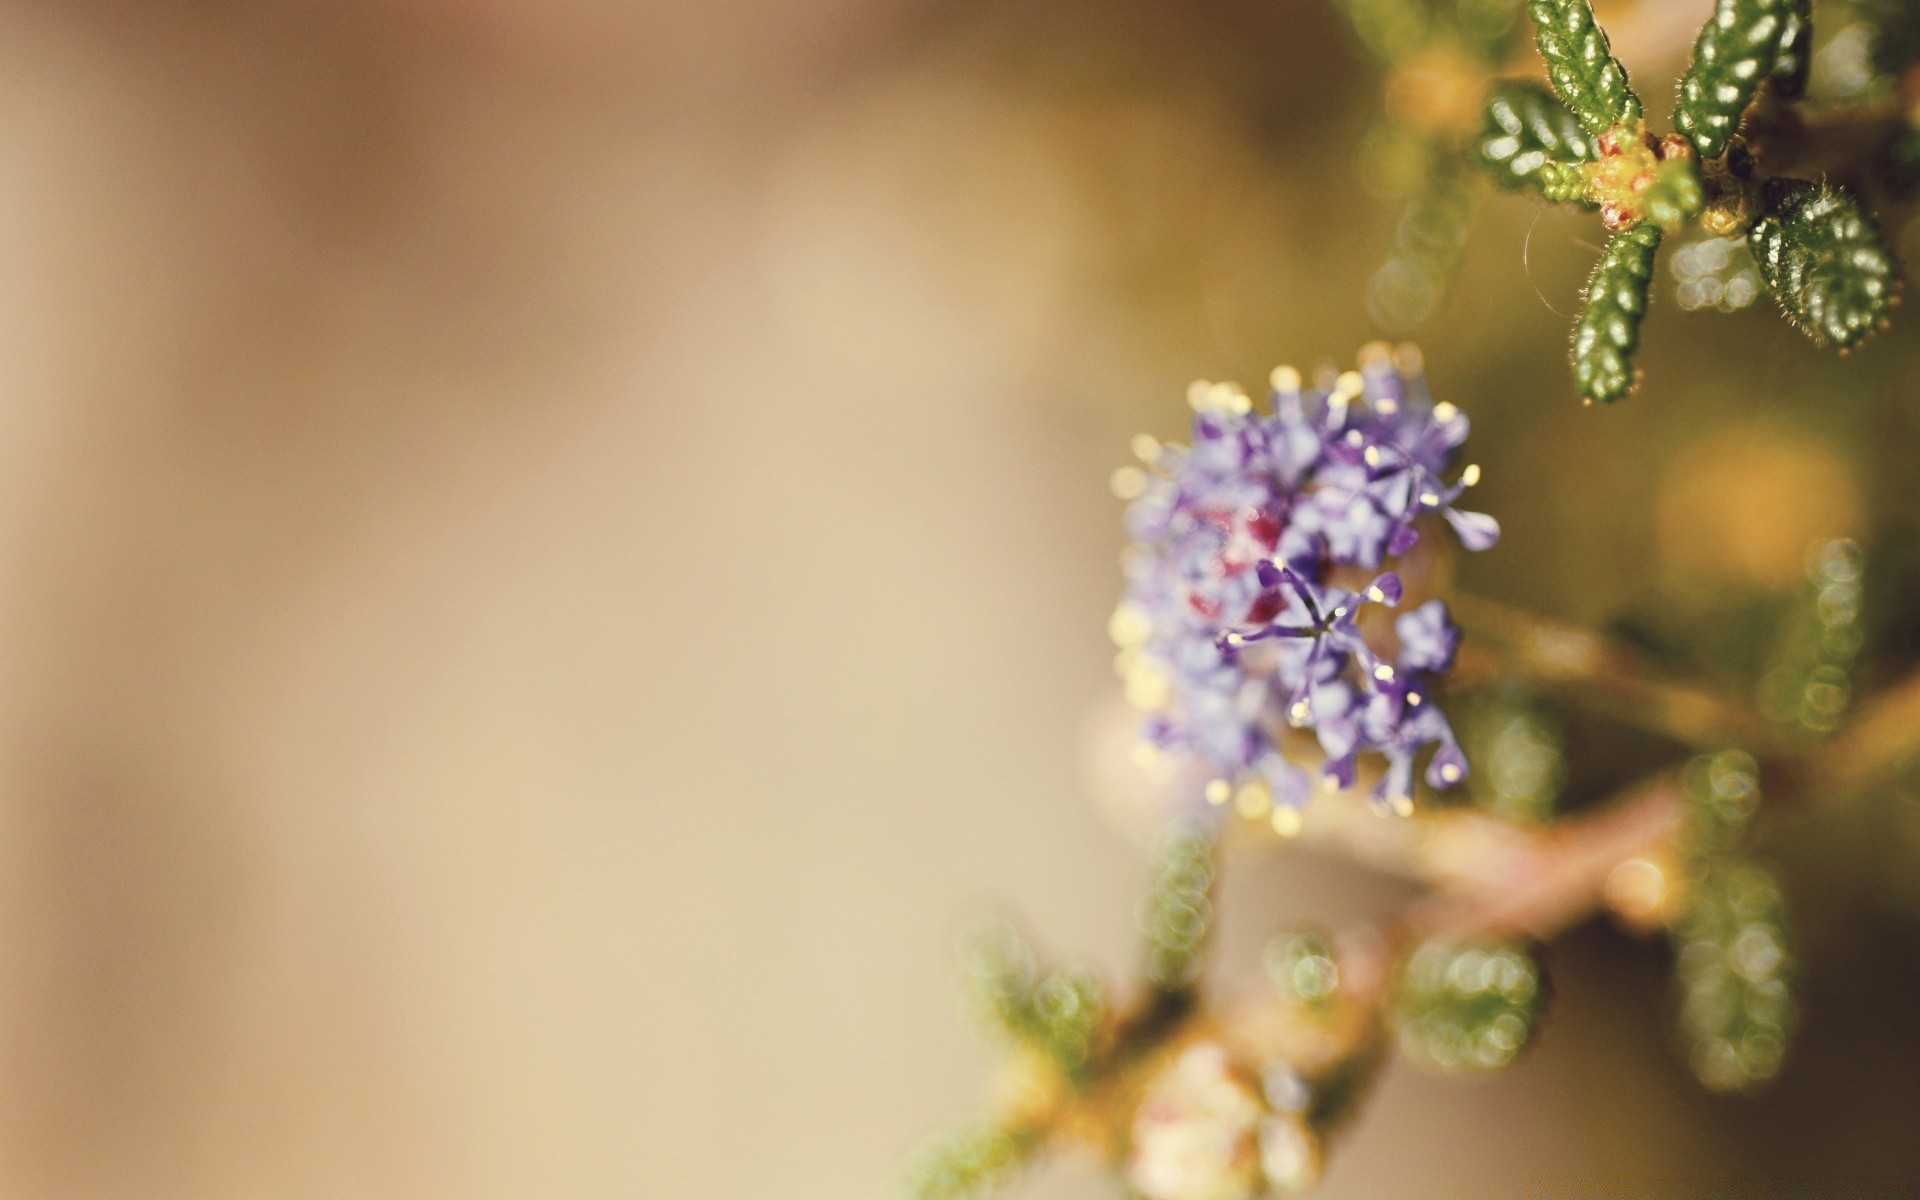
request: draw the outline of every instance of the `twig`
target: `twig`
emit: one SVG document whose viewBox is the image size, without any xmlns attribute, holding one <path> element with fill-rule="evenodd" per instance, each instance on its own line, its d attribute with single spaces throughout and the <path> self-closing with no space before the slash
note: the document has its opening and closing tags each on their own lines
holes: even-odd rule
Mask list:
<svg viewBox="0 0 1920 1200">
<path fill-rule="evenodd" d="M 1450 608 L 1458 623 L 1472 635 L 1460 661 L 1460 679 L 1491 678 L 1510 671 L 1555 692 L 1564 693 L 1622 722 L 1700 748 L 1715 749 L 1736 743 L 1761 756 L 1775 751 L 1779 738 L 1773 728 L 1746 706 L 1710 688 L 1668 679 L 1638 652 L 1616 640 L 1483 598 L 1461 595 L 1450 598 Z"/>
</svg>

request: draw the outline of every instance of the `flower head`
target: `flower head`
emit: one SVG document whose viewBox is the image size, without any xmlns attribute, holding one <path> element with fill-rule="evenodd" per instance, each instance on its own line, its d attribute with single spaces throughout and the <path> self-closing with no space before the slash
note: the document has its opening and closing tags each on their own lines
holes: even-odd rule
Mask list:
<svg viewBox="0 0 1920 1200">
<path fill-rule="evenodd" d="M 1147 739 L 1159 749 L 1197 763 L 1217 781 L 1208 794 L 1217 801 L 1254 779 L 1280 804 L 1304 805 L 1312 777 L 1282 754 L 1280 738 L 1287 725 L 1316 732 L 1325 759 L 1320 771 L 1330 782 L 1351 784 L 1358 755 L 1371 752 L 1387 759 L 1379 797 L 1397 808 L 1408 804 L 1415 759 L 1429 746 L 1437 747 L 1426 772 L 1430 785 L 1444 788 L 1464 777 L 1466 766 L 1443 714 L 1428 698 L 1430 680 L 1450 667 L 1458 637 L 1442 602 L 1431 601 L 1397 617 L 1398 655 L 1381 654 L 1361 621 L 1367 605 L 1397 607 L 1404 591 L 1398 573 L 1379 569 L 1417 543 L 1421 517 L 1437 514 L 1471 551 L 1491 546 L 1500 533 L 1494 518 L 1455 507 L 1480 472 L 1470 465 L 1453 484 L 1444 481 L 1451 459 L 1468 434 L 1467 419 L 1455 406 L 1430 400 L 1414 351 L 1396 358 L 1383 346 L 1362 351 L 1362 366 L 1305 391 L 1297 371 L 1276 369 L 1268 414 L 1232 385 L 1194 385 L 1193 444 L 1167 447 L 1145 438 L 1135 444 L 1150 471 L 1129 476 L 1127 595 L 1112 621 L 1129 698 L 1148 712 Z"/>
</svg>

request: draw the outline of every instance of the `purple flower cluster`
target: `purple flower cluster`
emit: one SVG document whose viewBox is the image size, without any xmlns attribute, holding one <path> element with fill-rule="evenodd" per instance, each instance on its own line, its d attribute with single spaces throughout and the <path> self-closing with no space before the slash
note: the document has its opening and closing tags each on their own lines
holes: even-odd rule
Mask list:
<svg viewBox="0 0 1920 1200">
<path fill-rule="evenodd" d="M 1454 507 L 1479 472 L 1470 465 L 1452 485 L 1441 477 L 1468 432 L 1468 420 L 1452 404 L 1431 402 L 1413 350 L 1396 357 L 1378 344 L 1362 351 L 1360 368 L 1303 392 L 1299 374 L 1286 367 L 1273 372 L 1272 415 L 1261 415 L 1242 391 L 1229 385 L 1194 385 L 1191 447 L 1135 442 L 1149 469 L 1123 471 L 1116 484 L 1128 496 L 1127 593 L 1111 623 L 1130 700 L 1150 712 L 1145 735 L 1157 750 L 1197 763 L 1210 773 L 1209 798 L 1219 803 L 1236 787 L 1263 786 L 1273 802 L 1297 810 L 1310 798 L 1313 776 L 1281 752 L 1284 727 L 1314 731 L 1325 760 L 1319 769 L 1328 786 L 1352 786 L 1360 753 L 1379 754 L 1387 764 L 1375 798 L 1399 811 L 1408 809 L 1417 757 L 1434 745 L 1424 778 L 1438 789 L 1462 780 L 1468 767 L 1443 713 L 1431 700 L 1427 680 L 1451 667 L 1458 636 L 1443 602 L 1430 600 L 1394 618 L 1396 653 L 1383 656 L 1361 631 L 1367 605 L 1398 606 L 1402 580 L 1381 566 L 1415 546 L 1424 514 L 1442 517 L 1469 550 L 1484 550 L 1499 539 L 1495 519 Z"/>
</svg>

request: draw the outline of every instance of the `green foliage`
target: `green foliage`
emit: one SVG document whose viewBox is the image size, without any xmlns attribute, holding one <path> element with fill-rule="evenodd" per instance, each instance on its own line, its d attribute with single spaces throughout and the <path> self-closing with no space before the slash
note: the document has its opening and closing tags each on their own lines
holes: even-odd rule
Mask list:
<svg viewBox="0 0 1920 1200">
<path fill-rule="evenodd" d="M 1804 0 L 1717 0 L 1715 11 L 1698 36 L 1692 61 L 1681 81 L 1673 121 L 1676 129 L 1690 140 L 1703 160 L 1722 156 L 1759 87 L 1780 64 L 1783 38 L 1794 10 L 1804 8 Z"/>
<path fill-rule="evenodd" d="M 1429 319 L 1446 295 L 1465 241 L 1474 206 L 1464 171 L 1451 156 L 1437 156 L 1424 185 L 1415 192 L 1397 226 L 1393 252 L 1368 281 L 1367 300 L 1371 315 L 1383 326 L 1396 332 L 1411 329 Z"/>
<path fill-rule="evenodd" d="M 1523 944 L 1508 942 L 1479 942 L 1458 944 L 1432 939 L 1415 949 L 1403 964 L 1397 979 L 1390 1016 L 1406 1049 L 1417 1058 L 1448 1072 L 1494 1071 L 1510 1064 L 1528 1043 L 1547 994 L 1538 963 Z"/>
<path fill-rule="evenodd" d="M 1551 201 L 1561 202 L 1582 200 L 1587 185 L 1580 164 L 1595 158 L 1595 145 L 1573 113 L 1546 89 L 1529 81 L 1496 82 L 1485 103 L 1483 126 L 1470 147 L 1474 159 L 1497 185 L 1509 190 L 1531 189 Z"/>
<path fill-rule="evenodd" d="M 1616 234 L 1607 245 L 1587 284 L 1584 308 L 1574 328 L 1571 357 L 1577 393 L 1588 401 L 1611 402 L 1627 395 L 1635 385 L 1636 373 L 1631 359 L 1639 343 L 1639 327 L 1647 309 L 1654 259 L 1663 234 L 1658 226 L 1647 222 Z"/>
<path fill-rule="evenodd" d="M 1516 823 L 1533 824 L 1548 821 L 1554 814 L 1566 776 L 1565 748 L 1558 723 L 1536 707 L 1517 689 L 1505 688 L 1479 698 L 1468 711 L 1465 724 L 1469 759 L 1473 764 L 1470 782 L 1475 805 L 1487 813 Z"/>
<path fill-rule="evenodd" d="M 1589 0 L 1528 0 L 1527 10 L 1535 26 L 1537 43 L 1555 92 L 1590 134 L 1597 136 L 1613 128 L 1635 125 L 1641 120 L 1642 107 L 1627 78 L 1624 68 L 1611 54 L 1608 39 L 1595 18 Z"/>
<path fill-rule="evenodd" d="M 1431 14 L 1423 0 L 1335 0 L 1336 4 L 1346 15 L 1357 37 L 1370 53 L 1382 61 L 1390 64 L 1402 61 L 1425 46 L 1429 38 L 1432 21 Z"/>
<path fill-rule="evenodd" d="M 989 1122 L 982 1122 L 929 1140 L 915 1155 L 904 1172 L 900 1193 L 904 1200 L 959 1200 L 982 1193 L 1001 1181 L 1037 1148 L 1039 1140 L 1028 1131 L 1011 1129 Z"/>
<path fill-rule="evenodd" d="M 1676 955 L 1679 1030 L 1687 1046 L 1689 1065 L 1704 1085 L 1718 1091 L 1743 1091 L 1768 1081 L 1778 1072 L 1797 1014 L 1792 992 L 1792 962 L 1779 887 L 1770 872 L 1749 860 L 1727 856 L 1702 865 L 1690 885 L 1688 910 L 1670 929 Z"/>
<path fill-rule="evenodd" d="M 1200 825 L 1182 823 L 1173 827 L 1163 838 L 1156 852 L 1154 875 L 1141 915 L 1149 981 L 1162 992 L 1179 992 L 1191 987 L 1198 974 L 1201 955 L 1212 918 L 1210 892 L 1214 879 L 1214 850 L 1211 837 Z"/>
<path fill-rule="evenodd" d="M 1462 36 L 1488 52 L 1490 56 L 1502 48 L 1518 17 L 1522 6 L 1521 0 L 1459 0 L 1457 7 L 1457 21 Z"/>
<path fill-rule="evenodd" d="M 1770 77 L 1779 96 L 1796 100 L 1804 95 L 1810 74 L 1813 50 L 1812 0 L 1787 0 L 1774 68 Z"/>
<path fill-rule="evenodd" d="M 1042 976 L 1031 948 L 1010 925 L 996 922 L 969 939 L 964 957 L 967 990 L 971 1005 L 983 1020 L 1011 1039 L 1034 1047 L 1065 1074 L 1076 1077 L 1087 1068 L 1105 1013 L 1103 989 L 1098 978 L 1085 968 L 1069 967 Z"/>
<path fill-rule="evenodd" d="M 1775 178 L 1762 186 L 1762 215 L 1749 234 L 1749 242 L 1766 285 L 1787 317 L 1819 346 L 1852 347 L 1884 325 L 1898 288 L 1897 264 L 1883 242 L 1877 226 L 1846 192 L 1832 186 L 1797 179 Z"/>
<path fill-rule="evenodd" d="M 1779 727 L 1794 733 L 1818 736 L 1835 731 L 1848 708 L 1852 693 L 1852 668 L 1866 635 L 1860 613 L 1864 565 L 1859 547 L 1849 540 L 1837 540 L 1822 547 L 1809 566 L 1809 585 L 1787 613 L 1758 689 L 1761 712 Z"/>
<path fill-rule="evenodd" d="M 1316 931 L 1297 931 L 1276 937 L 1267 946 L 1264 958 L 1268 978 L 1276 990 L 1293 1005 L 1310 1009 L 1326 1007 L 1337 994 L 1340 980 L 1331 945 L 1323 934 Z"/>
<path fill-rule="evenodd" d="M 1739 750 L 1729 750 L 1697 757 L 1689 763 L 1681 775 L 1689 819 L 1689 851 L 1701 859 L 1730 852 L 1739 845 L 1758 806 L 1760 794 L 1757 764 L 1751 755 Z"/>
</svg>

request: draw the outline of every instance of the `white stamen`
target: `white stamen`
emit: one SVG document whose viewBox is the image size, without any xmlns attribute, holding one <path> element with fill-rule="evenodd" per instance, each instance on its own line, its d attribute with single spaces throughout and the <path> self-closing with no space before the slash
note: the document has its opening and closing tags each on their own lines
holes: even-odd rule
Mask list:
<svg viewBox="0 0 1920 1200">
<path fill-rule="evenodd" d="M 1471 487 L 1477 485 L 1482 475 L 1482 469 L 1478 463 L 1467 465 L 1462 474 L 1461 480 L 1462 486 Z"/>
<path fill-rule="evenodd" d="M 1373 672 L 1375 678 L 1383 682 L 1392 680 L 1394 677 L 1394 672 L 1391 667 L 1383 663 L 1376 666 Z"/>
</svg>

